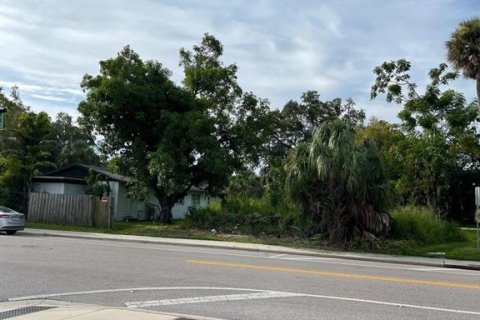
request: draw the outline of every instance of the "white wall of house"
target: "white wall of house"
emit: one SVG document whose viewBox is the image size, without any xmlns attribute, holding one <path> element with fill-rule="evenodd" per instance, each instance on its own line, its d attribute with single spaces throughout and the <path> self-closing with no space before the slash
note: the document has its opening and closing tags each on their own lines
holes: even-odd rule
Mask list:
<svg viewBox="0 0 480 320">
<path fill-rule="evenodd" d="M 59 194 L 63 194 L 64 188 L 64 183 L 46 183 L 38 182 L 33 184 L 33 192 L 44 193 Z"/>
<path fill-rule="evenodd" d="M 155 214 L 158 215 L 160 210 L 159 202 L 155 196 L 151 195 L 143 201 L 140 201 L 133 199 L 127 197 L 127 189 L 124 183 L 115 182 L 118 186 L 111 186 L 112 191 L 111 194 L 114 198 L 114 221 L 121 221 L 128 217 L 135 218 L 141 220 L 146 219 L 148 207 L 153 207 L 155 210 Z M 208 205 L 212 201 L 219 198 L 208 196 L 203 192 L 192 191 L 187 194 L 183 200 L 176 203 L 172 210 L 173 219 L 183 219 L 188 211 L 189 207 L 203 207 Z"/>
<path fill-rule="evenodd" d="M 109 184 L 110 190 L 110 197 L 114 198 L 113 199 L 112 203 L 111 203 L 113 215 L 113 219 L 118 222 L 117 218 L 117 214 L 118 202 L 118 193 L 119 183 L 116 181 L 111 181 L 107 184 Z"/>
<path fill-rule="evenodd" d="M 85 194 L 85 191 L 87 187 L 86 185 L 74 184 L 68 183 L 64 183 L 64 194 Z"/>
<path fill-rule="evenodd" d="M 58 194 L 85 194 L 86 185 L 68 183 L 60 182 L 37 182 L 33 184 L 33 192 L 43 193 Z"/>
<path fill-rule="evenodd" d="M 172 214 L 174 219 L 183 219 L 188 212 L 189 207 L 205 207 L 215 199 L 219 199 L 217 197 L 213 197 L 209 195 L 204 192 L 198 191 L 190 191 L 182 200 L 176 203 L 172 210 Z"/>
<path fill-rule="evenodd" d="M 145 201 L 139 201 L 128 197 L 128 191 L 124 182 L 110 182 L 111 195 L 114 199 L 114 206 L 113 210 L 114 214 L 114 221 L 121 221 L 128 217 L 131 218 L 135 218 L 141 220 L 145 220 Z"/>
</svg>

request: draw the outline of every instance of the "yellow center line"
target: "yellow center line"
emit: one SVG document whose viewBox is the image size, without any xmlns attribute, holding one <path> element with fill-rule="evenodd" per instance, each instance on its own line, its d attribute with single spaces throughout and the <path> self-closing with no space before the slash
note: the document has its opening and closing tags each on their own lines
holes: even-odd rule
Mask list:
<svg viewBox="0 0 480 320">
<path fill-rule="evenodd" d="M 461 283 L 437 281 L 413 279 L 396 277 L 368 275 L 361 274 L 345 273 L 316 270 L 282 267 L 263 265 L 257 265 L 226 262 L 218 261 L 202 260 L 188 259 L 187 263 L 193 264 L 223 267 L 228 267 L 259 270 L 266 271 L 272 271 L 314 275 L 328 277 L 337 277 L 342 278 L 366 280 L 381 281 L 401 283 L 409 284 L 426 285 L 459 288 L 480 290 L 480 285 Z"/>
</svg>

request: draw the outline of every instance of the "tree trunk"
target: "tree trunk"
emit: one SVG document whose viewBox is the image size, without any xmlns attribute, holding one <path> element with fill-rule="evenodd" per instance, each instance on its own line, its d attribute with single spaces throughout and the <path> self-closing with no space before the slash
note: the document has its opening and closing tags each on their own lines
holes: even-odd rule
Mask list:
<svg viewBox="0 0 480 320">
<path fill-rule="evenodd" d="M 171 211 L 172 208 L 165 205 L 161 205 L 160 216 L 159 218 L 160 222 L 165 223 L 171 223 L 172 214 Z"/>
<path fill-rule="evenodd" d="M 477 102 L 479 111 L 480 113 L 480 73 L 478 73 L 476 77 L 476 81 L 477 97 Z"/>
<path fill-rule="evenodd" d="M 158 195 L 156 196 L 159 201 L 160 207 L 160 214 L 159 218 L 160 222 L 165 223 L 171 223 L 172 216 L 172 212 L 171 212 L 174 205 L 174 202 L 167 196 L 162 195 Z"/>
</svg>

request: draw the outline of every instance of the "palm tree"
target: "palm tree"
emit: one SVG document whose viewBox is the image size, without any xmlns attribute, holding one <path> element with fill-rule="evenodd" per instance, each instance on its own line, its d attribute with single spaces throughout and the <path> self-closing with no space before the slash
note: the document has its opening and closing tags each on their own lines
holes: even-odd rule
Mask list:
<svg viewBox="0 0 480 320">
<path fill-rule="evenodd" d="M 388 215 L 384 213 L 389 204 L 389 197 L 383 165 L 374 145 L 368 141 L 361 141 L 357 138 L 353 125 L 347 121 L 338 121 L 326 123 L 316 130 L 310 143 L 301 145 L 289 154 L 286 164 L 287 177 L 286 182 L 286 188 L 294 201 L 302 204 L 306 214 L 313 214 L 317 223 L 316 232 L 322 234 L 333 243 L 341 243 L 356 238 L 363 237 L 372 238 L 383 235 L 389 230 L 390 220 Z"/>
<path fill-rule="evenodd" d="M 456 31 L 452 35 L 449 41 L 446 42 L 446 46 L 448 51 L 448 59 L 455 69 L 463 71 L 463 75 L 467 78 L 475 79 L 477 92 L 478 106 L 480 112 L 480 18 L 475 18 L 460 23 Z"/>
</svg>

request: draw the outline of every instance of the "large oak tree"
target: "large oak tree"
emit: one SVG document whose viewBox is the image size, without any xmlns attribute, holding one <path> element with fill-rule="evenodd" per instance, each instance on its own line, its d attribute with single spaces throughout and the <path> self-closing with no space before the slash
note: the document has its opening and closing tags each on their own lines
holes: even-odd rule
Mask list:
<svg viewBox="0 0 480 320">
<path fill-rule="evenodd" d="M 127 46 L 114 58 L 100 62 L 100 72 L 97 76 L 85 75 L 81 85 L 86 94 L 86 99 L 78 106 L 83 118 L 81 122 L 104 138 L 100 146 L 107 155 L 119 157 L 120 171 L 131 178 L 129 189 L 132 194 L 140 198 L 152 193 L 158 200 L 161 206 L 160 217 L 161 222 L 169 222 L 171 218 L 171 210 L 176 202 L 185 196 L 192 186 L 204 187 L 212 191 L 225 185 L 231 172 L 232 157 L 217 139 L 213 120 L 209 116 L 206 102 L 197 98 L 189 91 L 173 83 L 170 79 L 170 72 L 157 61 L 144 61 L 131 49 Z"/>
</svg>

